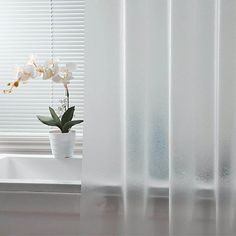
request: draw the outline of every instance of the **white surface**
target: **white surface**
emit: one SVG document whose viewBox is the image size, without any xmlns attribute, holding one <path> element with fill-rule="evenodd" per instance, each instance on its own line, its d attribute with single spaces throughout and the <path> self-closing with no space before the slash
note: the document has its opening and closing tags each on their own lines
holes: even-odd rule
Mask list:
<svg viewBox="0 0 236 236">
<path fill-rule="evenodd" d="M 55 159 L 55 158 L 40 158 L 24 157 L 4 156 L 0 158 L 0 183 L 21 183 L 58 184 L 80 184 L 81 176 L 81 163 L 83 161 L 79 158 Z"/>
</svg>

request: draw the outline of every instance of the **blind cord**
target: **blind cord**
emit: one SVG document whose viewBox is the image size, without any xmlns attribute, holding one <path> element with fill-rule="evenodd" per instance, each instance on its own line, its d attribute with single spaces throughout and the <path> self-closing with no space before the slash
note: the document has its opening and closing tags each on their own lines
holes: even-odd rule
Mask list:
<svg viewBox="0 0 236 236">
<path fill-rule="evenodd" d="M 54 30 L 53 25 L 54 27 L 53 22 L 54 24 L 53 19 L 53 0 L 50 0 L 50 56 L 53 61 L 54 55 L 54 37 L 53 32 Z M 54 104 L 54 86 L 52 80 L 51 82 L 51 105 L 53 108 Z"/>
</svg>

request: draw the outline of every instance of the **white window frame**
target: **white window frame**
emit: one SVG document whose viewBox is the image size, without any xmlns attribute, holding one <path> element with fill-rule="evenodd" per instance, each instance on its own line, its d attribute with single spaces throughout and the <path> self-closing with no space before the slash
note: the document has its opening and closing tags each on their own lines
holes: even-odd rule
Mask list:
<svg viewBox="0 0 236 236">
<path fill-rule="evenodd" d="M 47 132 L 43 133 L 37 133 L 9 132 L 0 132 L 0 153 L 3 154 L 37 155 L 51 155 L 51 151 L 50 147 L 49 136 Z M 83 144 L 83 136 L 81 132 L 76 135 L 76 148 L 75 156 L 77 157 L 82 154 Z M 53 1 L 55 2 L 59 0 L 49 0 L 49 3 L 51 3 L 51 40 L 53 40 L 53 26 L 54 28 L 53 15 L 55 13 L 53 9 Z M 77 0 L 79 4 L 85 3 L 85 0 Z M 67 4 L 67 2 L 62 0 L 60 4 Z M 56 46 L 52 44 L 52 49 Z M 49 107 L 52 104 L 48 104 Z M 55 53 L 53 51 L 52 55 Z M 84 69 L 82 67 L 82 72 Z M 84 64 L 84 60 L 82 63 Z M 84 73 L 82 76 L 84 77 Z M 81 22 L 78 23 L 81 24 Z M 63 98 L 63 93 L 62 96 Z"/>
</svg>

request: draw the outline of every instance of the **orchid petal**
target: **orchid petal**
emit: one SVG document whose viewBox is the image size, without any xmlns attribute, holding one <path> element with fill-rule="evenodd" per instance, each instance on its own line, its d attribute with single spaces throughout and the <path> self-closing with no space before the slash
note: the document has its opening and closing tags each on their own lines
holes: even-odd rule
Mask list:
<svg viewBox="0 0 236 236">
<path fill-rule="evenodd" d="M 45 69 L 44 73 L 43 74 L 43 79 L 45 80 L 50 79 L 53 75 L 52 71 L 49 69 Z"/>
</svg>

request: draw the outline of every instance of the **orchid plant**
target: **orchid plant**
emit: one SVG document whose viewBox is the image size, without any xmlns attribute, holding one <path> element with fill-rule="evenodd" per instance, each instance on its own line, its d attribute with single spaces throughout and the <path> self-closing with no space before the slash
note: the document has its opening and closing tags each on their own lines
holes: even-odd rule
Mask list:
<svg viewBox="0 0 236 236">
<path fill-rule="evenodd" d="M 34 79 L 35 78 L 41 78 L 44 80 L 52 79 L 51 80 L 56 83 L 62 83 L 65 90 L 65 94 L 66 98 L 62 100 L 61 105 L 59 108 L 59 112 L 63 114 L 58 115 L 53 108 L 49 107 L 49 109 L 51 116 L 36 116 L 43 124 L 50 126 L 55 126 L 59 128 L 62 133 L 68 133 L 71 127 L 75 125 L 83 122 L 83 120 L 72 120 L 74 116 L 75 107 L 70 107 L 69 100 L 70 97 L 68 85 L 73 77 L 73 72 L 77 69 L 77 65 L 74 63 L 67 63 L 66 66 L 60 67 L 58 59 L 51 59 L 45 62 L 45 64 L 43 65 L 38 64 L 35 56 L 31 56 L 27 64 L 21 67 L 16 67 L 16 76 L 14 81 L 7 84 L 8 88 L 2 92 L 6 93 L 12 93 L 13 89 L 18 87 L 22 83 L 26 83 L 30 78 Z"/>
</svg>

